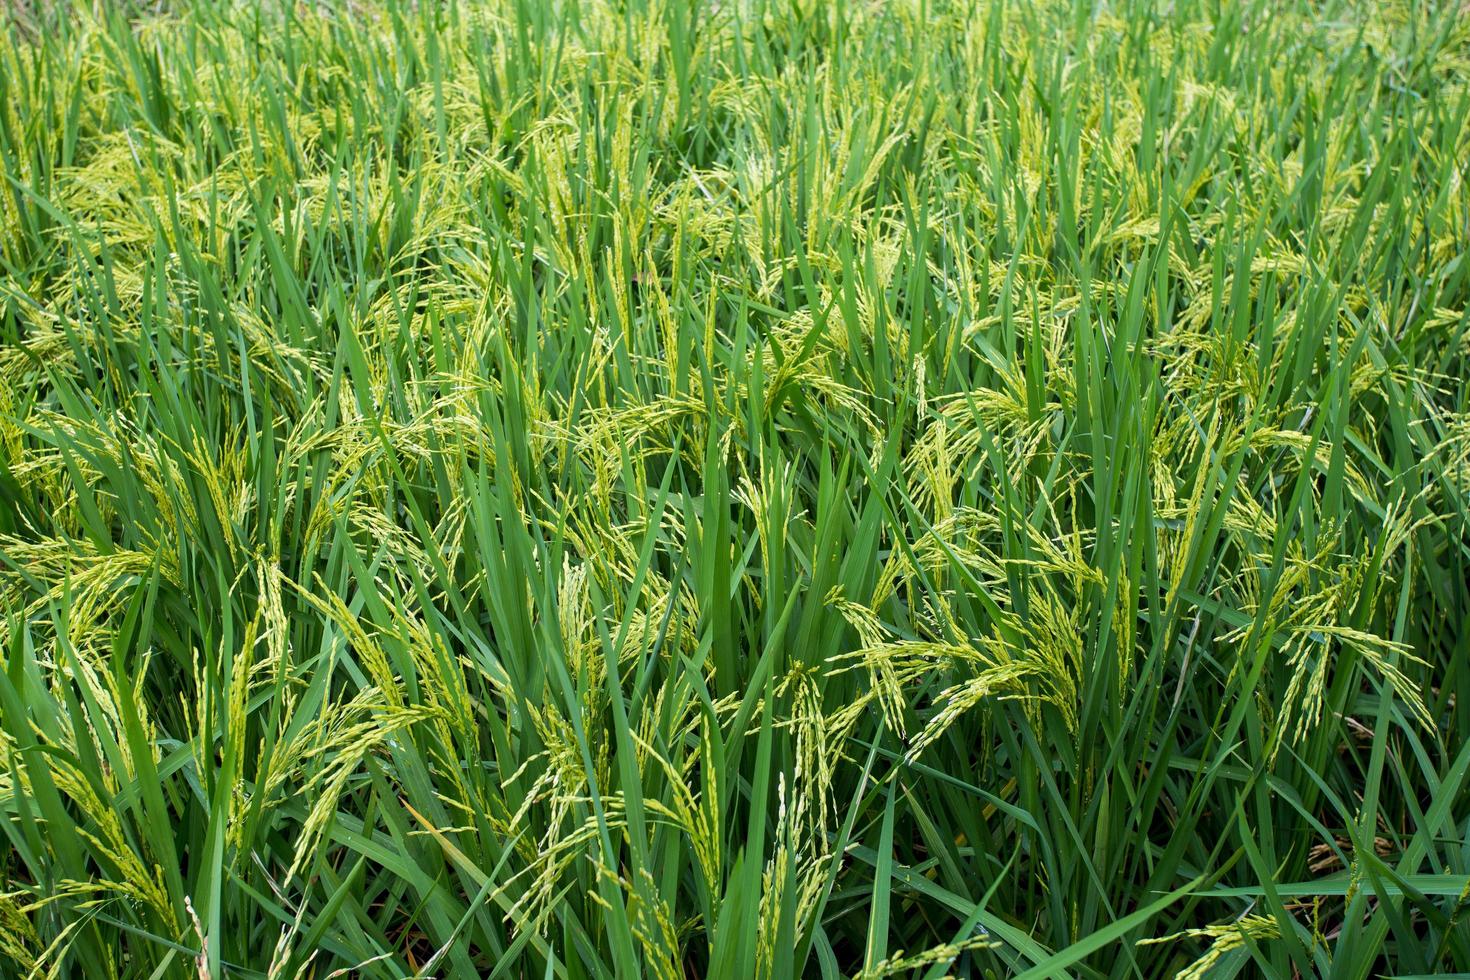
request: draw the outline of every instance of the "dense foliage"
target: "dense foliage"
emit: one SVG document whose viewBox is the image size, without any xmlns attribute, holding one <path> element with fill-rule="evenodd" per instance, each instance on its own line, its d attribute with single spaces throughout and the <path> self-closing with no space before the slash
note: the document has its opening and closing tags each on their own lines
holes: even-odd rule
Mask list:
<svg viewBox="0 0 1470 980">
<path fill-rule="evenodd" d="M 8 9 L 0 61 L 0 971 L 6 977 L 674 977 L 1322 975 L 1470 970 L 1470 258 L 1470 16 L 1459 2 L 1148 0 L 254 0 L 33 3 Z"/>
</svg>

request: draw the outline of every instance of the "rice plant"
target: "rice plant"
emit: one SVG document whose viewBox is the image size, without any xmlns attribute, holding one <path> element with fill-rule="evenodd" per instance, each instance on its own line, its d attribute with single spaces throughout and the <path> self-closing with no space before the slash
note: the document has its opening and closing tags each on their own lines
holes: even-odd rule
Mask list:
<svg viewBox="0 0 1470 980">
<path fill-rule="evenodd" d="M 27 978 L 704 978 L 1405 976 L 1470 970 L 1470 10 L 1455 0 L 30 0 L 0 14 L 0 977 Z"/>
</svg>

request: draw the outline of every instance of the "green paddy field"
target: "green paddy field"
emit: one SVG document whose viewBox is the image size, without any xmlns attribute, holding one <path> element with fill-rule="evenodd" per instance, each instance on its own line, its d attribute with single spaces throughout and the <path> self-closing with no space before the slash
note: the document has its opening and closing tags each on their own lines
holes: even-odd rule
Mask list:
<svg viewBox="0 0 1470 980">
<path fill-rule="evenodd" d="M 98 980 L 1032 978 L 1412 977 L 1470 969 L 1470 9 L 1460 0 L 10 0 L 0 26 L 0 977 Z"/>
</svg>

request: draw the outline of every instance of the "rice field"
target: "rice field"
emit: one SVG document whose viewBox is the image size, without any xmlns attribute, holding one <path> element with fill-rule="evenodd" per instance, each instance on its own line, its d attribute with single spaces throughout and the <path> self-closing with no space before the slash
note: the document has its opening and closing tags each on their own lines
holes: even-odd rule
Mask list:
<svg viewBox="0 0 1470 980">
<path fill-rule="evenodd" d="M 0 21 L 0 977 L 137 980 L 478 978 L 1405 977 L 1470 970 L 1470 7 L 1415 0 L 14 0 Z"/>
</svg>

